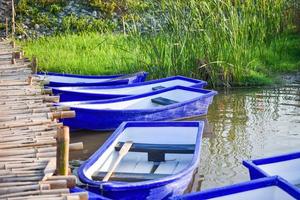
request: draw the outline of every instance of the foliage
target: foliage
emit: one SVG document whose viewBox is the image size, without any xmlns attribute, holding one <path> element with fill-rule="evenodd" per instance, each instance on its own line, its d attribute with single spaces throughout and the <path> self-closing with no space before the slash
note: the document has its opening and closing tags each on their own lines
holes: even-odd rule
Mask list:
<svg viewBox="0 0 300 200">
<path fill-rule="evenodd" d="M 56 14 L 59 13 L 62 9 L 62 7 L 57 4 L 53 4 L 51 5 L 50 6 L 49 10 L 52 14 Z"/>
<path fill-rule="evenodd" d="M 61 31 L 66 32 L 85 32 L 96 31 L 102 33 L 108 32 L 114 28 L 114 26 L 111 22 L 107 20 L 97 19 L 90 17 L 77 17 L 73 15 L 71 15 L 63 18 L 62 24 Z"/>
<path fill-rule="evenodd" d="M 120 15 L 124 15 L 128 14 L 132 12 L 139 12 L 143 11 L 147 8 L 148 8 L 150 3 L 144 0 L 89 0 L 89 4 L 94 7 L 105 13 L 106 13 L 107 16 L 111 16 L 115 13 Z"/>
</svg>

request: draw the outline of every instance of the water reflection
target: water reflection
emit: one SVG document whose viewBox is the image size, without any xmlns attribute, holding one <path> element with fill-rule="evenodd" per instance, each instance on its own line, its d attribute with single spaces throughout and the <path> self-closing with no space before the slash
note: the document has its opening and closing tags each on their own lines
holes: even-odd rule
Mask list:
<svg viewBox="0 0 300 200">
<path fill-rule="evenodd" d="M 207 117 L 210 124 L 212 126 L 215 137 L 208 138 L 204 138 L 202 146 L 202 155 L 200 167 L 200 171 L 206 176 L 201 189 L 203 189 L 226 185 L 243 181 L 249 180 L 248 172 L 242 165 L 242 160 L 281 154 L 300 150 L 300 104 L 299 100 L 300 94 L 300 85 L 296 87 L 287 86 L 276 88 L 248 90 L 250 89 L 227 91 L 220 94 L 216 97 Z"/>
<path fill-rule="evenodd" d="M 248 171 L 242 165 L 243 160 L 282 154 L 295 151 L 300 151 L 300 82 L 296 81 L 283 87 L 248 89 L 243 89 L 220 92 L 215 98 L 213 104 L 210 106 L 209 113 L 206 118 L 194 118 L 189 120 L 202 120 L 206 121 L 206 127 L 203 140 L 201 157 L 201 161 L 197 175 L 204 175 L 204 180 L 202 183 L 201 189 L 216 187 L 249 180 Z M 72 158 L 85 160 L 102 145 L 111 133 L 83 132 L 72 133 L 72 142 L 84 141 L 85 152 L 72 153 Z M 197 186 L 194 187 L 198 190 Z"/>
</svg>

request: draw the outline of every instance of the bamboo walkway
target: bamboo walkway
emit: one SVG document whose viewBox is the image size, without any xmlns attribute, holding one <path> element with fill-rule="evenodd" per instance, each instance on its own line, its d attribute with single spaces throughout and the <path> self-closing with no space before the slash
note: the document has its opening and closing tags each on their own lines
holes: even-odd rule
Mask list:
<svg viewBox="0 0 300 200">
<path fill-rule="evenodd" d="M 11 40 L 0 39 L 0 146 L 0 199 L 13 200 L 26 199 L 30 200 L 39 199 L 64 200 L 87 199 L 87 193 L 80 193 L 70 194 L 69 188 L 74 187 L 76 183 L 76 177 L 72 176 L 68 170 L 68 156 L 69 150 L 79 150 L 83 148 L 82 143 L 68 144 L 69 140 L 68 128 L 64 127 L 57 120 L 61 118 L 74 117 L 75 113 L 69 110 L 65 107 L 54 107 L 52 104 L 59 101 L 59 97 L 48 95 L 52 92 L 43 88 L 43 81 L 33 75 L 36 71 L 36 60 L 30 61 L 23 57 L 23 53 Z M 62 140 L 67 148 L 56 148 L 61 146 L 56 143 Z M 66 159 L 63 164 L 61 157 L 62 155 Z M 58 169 L 62 166 L 62 170 Z"/>
</svg>

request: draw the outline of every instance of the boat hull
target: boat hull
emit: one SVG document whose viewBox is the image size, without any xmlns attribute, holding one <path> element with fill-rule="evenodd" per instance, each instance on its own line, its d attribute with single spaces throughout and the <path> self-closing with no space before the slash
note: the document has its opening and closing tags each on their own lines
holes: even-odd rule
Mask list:
<svg viewBox="0 0 300 200">
<path fill-rule="evenodd" d="M 157 183 L 159 184 L 156 186 L 146 187 L 142 189 L 133 189 L 129 187 L 125 188 L 127 189 L 122 188 L 121 190 L 116 189 L 107 187 L 103 184 L 102 189 L 100 192 L 98 184 L 93 186 L 90 183 L 86 190 L 93 192 L 92 193 L 100 194 L 110 199 L 130 200 L 153 199 L 158 200 L 168 199 L 173 196 L 182 195 L 187 189 L 193 178 L 193 172 L 191 171 L 185 175 L 180 178 L 169 183 L 161 184 Z"/>
<path fill-rule="evenodd" d="M 93 110 L 78 108 L 72 108 L 76 113 L 76 117 L 71 119 L 64 119 L 62 120 L 64 124 L 72 128 L 77 129 L 99 130 L 102 131 L 113 130 L 119 126 L 122 122 L 127 121 L 158 121 L 173 120 L 191 117 L 205 115 L 207 114 L 209 106 L 213 100 L 213 96 L 198 100 L 185 104 L 181 104 L 173 108 L 147 110 L 147 109 L 138 111 L 134 110 Z"/>
<path fill-rule="evenodd" d="M 143 190 L 139 189 L 136 190 L 128 188 L 125 190 L 106 190 L 105 184 L 103 187 L 103 195 L 109 198 L 114 199 L 130 200 L 151 199 L 169 199 L 170 197 L 180 195 L 184 193 L 189 185 L 193 178 L 193 172 L 191 171 L 184 176 L 172 182 L 161 185 L 144 188 Z"/>
<path fill-rule="evenodd" d="M 125 75 L 97 76 L 85 76 L 68 74 L 50 73 L 40 73 L 37 75 L 50 76 L 52 75 L 62 77 L 80 78 L 81 80 L 77 82 L 71 82 L 49 81 L 49 82 L 46 86 L 50 87 L 54 87 L 75 86 L 106 86 L 123 85 L 135 83 L 144 82 L 145 81 L 148 74 L 149 73 L 143 72 L 139 72 L 130 77 L 122 79 L 117 79 L 120 78 Z M 85 80 L 92 79 L 99 79 L 99 81 L 91 82 L 86 82 L 83 80 L 87 79 Z M 104 82 L 103 78 L 104 79 L 106 80 Z"/>
</svg>

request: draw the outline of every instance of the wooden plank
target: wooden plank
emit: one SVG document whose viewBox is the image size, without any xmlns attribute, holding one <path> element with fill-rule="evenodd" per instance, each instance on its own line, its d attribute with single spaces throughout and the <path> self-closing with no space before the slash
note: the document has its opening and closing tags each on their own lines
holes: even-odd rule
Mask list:
<svg viewBox="0 0 300 200">
<path fill-rule="evenodd" d="M 158 152 L 165 153 L 192 154 L 194 153 L 195 145 L 189 144 L 158 144 L 140 143 L 133 143 L 129 151 L 132 152 L 147 152 L 147 153 L 156 151 Z M 120 149 L 124 143 L 125 142 L 120 142 L 115 146 L 115 150 L 117 151 L 121 150 Z"/>
<path fill-rule="evenodd" d="M 110 178 L 111 181 L 118 181 L 131 182 L 135 182 L 152 180 L 167 177 L 165 176 L 169 176 L 169 174 L 160 174 L 142 173 L 124 173 L 114 172 Z M 98 172 L 91 176 L 93 180 L 98 180 L 102 181 L 103 178 L 106 174 L 106 172 Z"/>
</svg>

